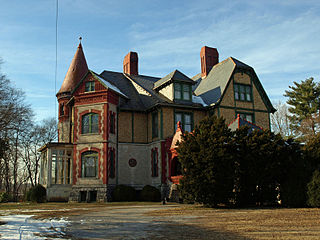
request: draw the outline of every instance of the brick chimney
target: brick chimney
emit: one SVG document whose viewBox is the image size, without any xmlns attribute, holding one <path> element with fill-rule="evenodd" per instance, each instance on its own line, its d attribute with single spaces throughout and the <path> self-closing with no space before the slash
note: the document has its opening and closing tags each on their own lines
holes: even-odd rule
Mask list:
<svg viewBox="0 0 320 240">
<path fill-rule="evenodd" d="M 206 77 L 209 73 L 213 66 L 219 63 L 219 54 L 216 48 L 213 48 L 205 46 L 203 47 L 202 47 L 200 52 L 201 66 L 201 75 L 202 77 Z"/>
<path fill-rule="evenodd" d="M 138 75 L 138 54 L 135 52 L 130 52 L 124 57 L 123 66 L 123 71 L 125 74 L 132 75 Z"/>
</svg>

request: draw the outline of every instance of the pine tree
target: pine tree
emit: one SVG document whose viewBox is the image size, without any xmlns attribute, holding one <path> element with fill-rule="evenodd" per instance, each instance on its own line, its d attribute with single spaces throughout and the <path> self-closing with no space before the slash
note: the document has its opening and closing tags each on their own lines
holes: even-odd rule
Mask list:
<svg viewBox="0 0 320 240">
<path fill-rule="evenodd" d="M 187 133 L 184 137 L 184 141 L 180 143 L 178 148 L 179 160 L 184 170 L 180 186 L 180 190 L 183 198 L 188 201 L 194 201 L 208 205 L 214 206 L 220 203 L 228 203 L 232 197 L 234 184 L 234 157 L 232 153 L 232 148 L 230 143 L 232 134 L 226 125 L 224 119 L 213 116 L 212 117 L 204 119 L 195 129 L 192 133 Z"/>
<path fill-rule="evenodd" d="M 319 118 L 320 96 L 320 83 L 315 83 L 312 77 L 300 83 L 294 82 L 294 86 L 289 86 L 290 90 L 285 92 L 285 96 L 289 98 L 286 102 L 291 106 L 288 111 L 292 114 L 289 118 L 291 122 L 291 126 L 295 133 L 297 137 L 307 138 L 316 134 L 317 131 L 319 131 Z"/>
</svg>

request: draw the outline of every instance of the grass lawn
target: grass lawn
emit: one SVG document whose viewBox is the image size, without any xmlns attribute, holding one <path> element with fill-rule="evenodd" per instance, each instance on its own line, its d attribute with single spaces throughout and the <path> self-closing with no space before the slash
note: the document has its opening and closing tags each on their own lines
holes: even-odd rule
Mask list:
<svg viewBox="0 0 320 240">
<path fill-rule="evenodd" d="M 201 206 L 184 205 L 178 208 L 161 211 L 156 211 L 148 213 L 155 216 L 186 215 L 195 216 L 199 216 L 196 221 L 192 221 L 189 227 L 184 226 L 183 234 L 188 240 L 190 236 L 197 236 L 197 239 L 283 239 L 287 240 L 316 239 L 320 239 L 320 209 L 316 208 L 301 208 L 295 209 L 291 208 L 249 209 L 215 209 L 205 208 Z M 175 226 L 171 226 L 171 231 L 174 231 Z M 176 230 L 180 227 L 177 225 Z M 212 238 L 207 236 L 214 236 Z"/>
<path fill-rule="evenodd" d="M 287 240 L 314 239 L 320 239 L 320 209 L 316 208 L 283 208 L 223 209 L 215 209 L 207 208 L 197 205 L 175 205 L 170 208 L 162 209 L 155 211 L 149 211 L 144 215 L 152 217 L 153 221 L 160 221 L 165 222 L 165 227 L 155 229 L 161 234 L 155 235 L 154 239 L 163 239 L 156 236 L 169 236 L 166 239 L 237 239 L 241 240 L 256 239 L 283 239 Z M 45 203 L 41 204 L 31 203 L 12 203 L 0 204 L 0 215 L 15 214 L 31 214 L 38 218 L 59 218 L 91 212 L 97 212 L 114 208 L 127 208 L 131 206 L 137 206 L 158 205 L 160 208 L 160 203 L 120 202 L 122 203 Z M 186 219 L 182 221 L 176 221 L 177 218 Z"/>
</svg>

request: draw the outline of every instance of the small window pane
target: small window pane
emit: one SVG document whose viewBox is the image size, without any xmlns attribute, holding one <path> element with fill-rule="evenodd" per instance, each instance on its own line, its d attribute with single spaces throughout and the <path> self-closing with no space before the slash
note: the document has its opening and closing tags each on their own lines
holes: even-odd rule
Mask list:
<svg viewBox="0 0 320 240">
<path fill-rule="evenodd" d="M 191 124 L 184 124 L 184 131 L 186 131 L 191 132 L 192 128 Z"/>
<path fill-rule="evenodd" d="M 91 117 L 91 133 L 98 133 L 99 129 L 98 118 L 98 114 L 92 114 Z"/>
<path fill-rule="evenodd" d="M 89 133 L 89 115 L 84 115 L 82 118 L 82 133 Z"/>
<path fill-rule="evenodd" d="M 246 120 L 250 122 L 252 122 L 252 116 L 248 114 L 246 116 Z"/>
<path fill-rule="evenodd" d="M 174 86 L 175 90 L 175 99 L 181 99 L 182 98 L 181 89 L 181 85 L 179 84 L 175 84 L 175 88 Z"/>
<path fill-rule="evenodd" d="M 190 94 L 190 86 L 185 84 L 183 86 L 183 99 L 186 100 L 190 100 L 191 99 Z"/>
<path fill-rule="evenodd" d="M 185 117 L 184 122 L 186 124 L 191 124 L 191 115 L 189 114 L 185 114 L 184 117 Z"/>
<path fill-rule="evenodd" d="M 235 99 L 238 100 L 239 100 L 239 93 L 237 92 L 235 92 Z"/>
</svg>

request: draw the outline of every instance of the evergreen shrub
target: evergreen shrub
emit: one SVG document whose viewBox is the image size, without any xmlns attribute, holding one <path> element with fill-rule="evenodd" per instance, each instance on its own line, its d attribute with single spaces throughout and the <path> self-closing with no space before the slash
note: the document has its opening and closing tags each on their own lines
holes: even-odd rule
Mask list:
<svg viewBox="0 0 320 240">
<path fill-rule="evenodd" d="M 113 201 L 135 201 L 136 199 L 136 191 L 133 187 L 124 185 L 117 185 L 114 190 L 113 193 Z"/>
<path fill-rule="evenodd" d="M 5 192 L 1 192 L 0 195 L 0 203 L 3 203 L 8 202 L 12 199 L 11 198 L 9 194 Z"/>
<path fill-rule="evenodd" d="M 311 181 L 308 184 L 308 192 L 307 190 L 308 199 L 307 204 L 312 207 L 320 207 L 320 174 L 319 170 L 315 170 L 312 177 Z"/>
<path fill-rule="evenodd" d="M 142 201 L 146 201 L 157 202 L 161 200 L 161 194 L 159 190 L 155 187 L 149 185 L 145 185 L 147 186 L 144 186 L 140 194 L 140 197 Z"/>
<path fill-rule="evenodd" d="M 33 187 L 27 192 L 26 197 L 27 201 L 37 202 L 38 203 L 45 202 L 46 198 L 46 188 L 39 184 Z"/>
</svg>

